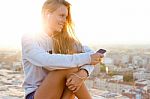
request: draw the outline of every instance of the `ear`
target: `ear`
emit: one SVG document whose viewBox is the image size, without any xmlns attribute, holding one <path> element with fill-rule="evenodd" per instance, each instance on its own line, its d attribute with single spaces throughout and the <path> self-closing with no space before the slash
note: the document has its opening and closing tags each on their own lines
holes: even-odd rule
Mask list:
<svg viewBox="0 0 150 99">
<path fill-rule="evenodd" d="M 51 16 L 51 13 L 49 13 L 47 14 L 48 20 Z"/>
<path fill-rule="evenodd" d="M 51 17 L 51 13 L 47 10 L 45 11 L 44 12 L 44 16 L 47 20 L 48 19 Z"/>
</svg>

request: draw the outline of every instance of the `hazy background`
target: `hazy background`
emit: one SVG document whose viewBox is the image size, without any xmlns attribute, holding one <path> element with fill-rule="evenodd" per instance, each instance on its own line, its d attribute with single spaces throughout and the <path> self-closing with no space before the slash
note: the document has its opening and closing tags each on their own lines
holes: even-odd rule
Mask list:
<svg viewBox="0 0 150 99">
<path fill-rule="evenodd" d="M 76 29 L 76 33 L 79 38 L 83 44 L 90 45 L 113 44 L 150 44 L 149 34 L 150 32 L 150 1 L 148 0 L 68 0 L 72 5 L 72 9 L 73 19 L 75 23 Z M 40 31 L 40 27 L 41 21 L 40 14 L 42 3 L 46 0 L 1 0 L 0 3 L 0 47 L 13 47 L 20 48 L 20 39 L 22 34 L 27 32 L 34 33 Z"/>
</svg>

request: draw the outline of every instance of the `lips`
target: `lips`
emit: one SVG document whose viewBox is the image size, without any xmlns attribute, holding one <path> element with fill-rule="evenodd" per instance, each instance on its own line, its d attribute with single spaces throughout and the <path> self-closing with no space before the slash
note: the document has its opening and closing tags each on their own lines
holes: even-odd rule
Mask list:
<svg viewBox="0 0 150 99">
<path fill-rule="evenodd" d="M 63 28 L 64 24 L 62 23 L 57 24 L 62 28 Z"/>
<path fill-rule="evenodd" d="M 58 32 L 59 30 L 59 32 L 63 29 L 64 25 L 63 23 L 58 23 L 57 30 Z"/>
</svg>

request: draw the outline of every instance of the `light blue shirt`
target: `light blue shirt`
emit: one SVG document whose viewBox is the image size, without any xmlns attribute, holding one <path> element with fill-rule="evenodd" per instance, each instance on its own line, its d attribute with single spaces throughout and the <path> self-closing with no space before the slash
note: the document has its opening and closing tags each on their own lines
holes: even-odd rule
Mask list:
<svg viewBox="0 0 150 99">
<path fill-rule="evenodd" d="M 78 67 L 86 69 L 90 75 L 94 68 L 94 66 L 90 65 L 86 65 L 89 64 L 91 62 L 91 58 L 90 55 L 95 52 L 93 51 L 86 46 L 83 46 L 83 51 L 86 53 L 72 54 L 74 55 L 64 54 L 49 54 L 48 51 L 53 50 L 52 39 L 45 33 L 42 33 L 34 35 L 27 34 L 23 35 L 22 40 L 22 58 L 24 73 L 24 79 L 23 86 L 25 90 L 25 96 L 34 91 L 38 88 L 44 79 L 47 75 L 47 73 L 44 68 L 45 68 L 51 71 L 51 70 L 60 69 L 65 69 L 69 68 Z"/>
</svg>

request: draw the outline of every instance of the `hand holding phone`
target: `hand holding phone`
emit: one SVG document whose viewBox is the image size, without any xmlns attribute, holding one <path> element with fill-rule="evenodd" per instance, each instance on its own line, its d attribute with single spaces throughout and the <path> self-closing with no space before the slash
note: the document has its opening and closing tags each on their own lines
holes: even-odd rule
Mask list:
<svg viewBox="0 0 150 99">
<path fill-rule="evenodd" d="M 91 63 L 89 64 L 95 65 L 96 65 L 96 64 L 101 62 L 101 58 L 105 57 L 104 56 L 103 54 L 107 51 L 104 49 L 99 49 L 96 53 L 92 54 L 91 55 Z M 100 53 L 100 54 L 99 55 L 99 53 Z"/>
<path fill-rule="evenodd" d="M 96 52 L 99 53 L 103 54 L 107 51 L 104 49 L 100 49 Z"/>
</svg>

